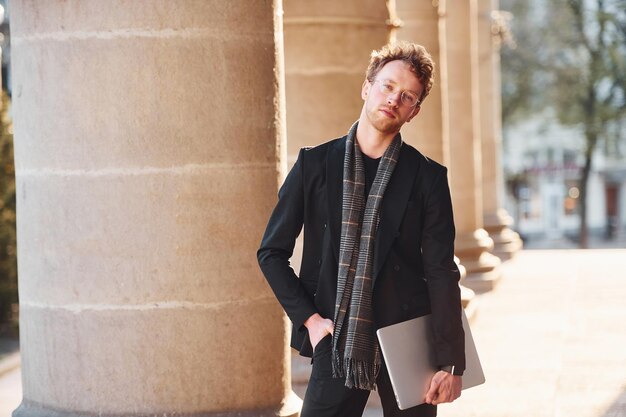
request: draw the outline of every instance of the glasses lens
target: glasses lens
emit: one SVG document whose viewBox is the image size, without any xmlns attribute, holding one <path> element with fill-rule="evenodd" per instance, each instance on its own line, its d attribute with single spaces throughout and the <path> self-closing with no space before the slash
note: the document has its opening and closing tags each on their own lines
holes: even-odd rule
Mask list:
<svg viewBox="0 0 626 417">
<path fill-rule="evenodd" d="M 402 101 L 405 105 L 412 106 L 416 105 L 418 103 L 418 99 L 416 95 L 410 92 L 407 91 L 403 92 L 403 93 L 401 97 Z"/>
<path fill-rule="evenodd" d="M 386 94 L 392 94 L 394 95 L 398 93 L 398 89 L 391 81 L 387 80 L 374 80 L 373 83 L 378 82 L 381 93 Z M 419 100 L 418 96 L 414 93 L 410 91 L 404 91 L 400 93 L 400 98 L 403 104 L 411 107 L 419 104 Z"/>
</svg>

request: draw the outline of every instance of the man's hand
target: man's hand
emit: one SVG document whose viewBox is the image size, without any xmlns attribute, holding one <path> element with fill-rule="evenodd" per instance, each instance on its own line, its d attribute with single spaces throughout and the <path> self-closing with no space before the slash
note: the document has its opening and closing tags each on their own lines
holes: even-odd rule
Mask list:
<svg viewBox="0 0 626 417">
<path fill-rule="evenodd" d="M 314 351 L 316 346 L 322 338 L 329 334 L 333 334 L 334 325 L 332 320 L 323 318 L 317 313 L 315 313 L 304 322 L 305 327 L 307 327 L 311 344 Z"/>
<path fill-rule="evenodd" d="M 435 405 L 448 402 L 451 402 L 460 397 L 462 385 L 462 376 L 456 376 L 444 371 L 438 371 L 433 377 L 431 381 L 429 390 L 426 396 L 426 403 Z"/>
</svg>

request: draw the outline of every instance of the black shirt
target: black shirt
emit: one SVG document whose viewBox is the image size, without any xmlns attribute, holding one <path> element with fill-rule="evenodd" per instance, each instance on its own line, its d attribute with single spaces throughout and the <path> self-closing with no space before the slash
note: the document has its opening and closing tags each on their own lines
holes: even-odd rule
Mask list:
<svg viewBox="0 0 626 417">
<path fill-rule="evenodd" d="M 366 200 L 369 195 L 370 190 L 375 178 L 380 161 L 382 157 L 376 158 L 378 159 L 373 159 L 362 153 L 364 165 L 365 173 L 365 194 Z"/>
</svg>

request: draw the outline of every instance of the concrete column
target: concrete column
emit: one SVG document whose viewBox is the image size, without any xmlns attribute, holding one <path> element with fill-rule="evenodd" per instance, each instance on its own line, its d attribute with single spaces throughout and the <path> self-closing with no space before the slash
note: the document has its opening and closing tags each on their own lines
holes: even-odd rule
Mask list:
<svg viewBox="0 0 626 417">
<path fill-rule="evenodd" d="M 488 232 L 494 243 L 493 253 L 502 259 L 510 259 L 522 246 L 522 242 L 518 234 L 508 227 L 513 223 L 512 218 L 502 206 L 504 193 L 503 171 L 501 163 L 501 147 L 502 141 L 500 75 L 500 65 L 499 46 L 495 44 L 492 32 L 492 23 L 491 12 L 495 9 L 493 3 L 497 4 L 497 0 L 478 0 L 478 36 L 480 103 L 480 114 L 482 150 L 483 211 L 484 227 Z"/>
<path fill-rule="evenodd" d="M 112 3 L 95 0 L 77 2 L 24 0 L 12 2 L 15 140 L 21 348 L 24 399 L 13 417 L 36 416 L 186 415 L 255 416 L 293 415 L 284 315 L 257 267 L 255 253 L 277 192 L 278 155 L 283 135 L 281 2 L 122 0 Z"/>
<path fill-rule="evenodd" d="M 477 28 L 477 0 L 472 0 L 448 6 L 442 15 L 446 20 L 446 48 L 448 79 L 447 85 L 448 93 L 450 144 L 450 160 L 451 188 L 457 232 L 457 238 L 455 243 L 456 253 L 467 270 L 468 277 L 463 284 L 477 291 L 492 290 L 500 275 L 499 269 L 500 259 L 488 252 L 493 246 L 493 241 L 483 228 L 482 207 L 481 144 L 478 79 Z"/>
<path fill-rule="evenodd" d="M 402 20 L 403 24 L 401 28 L 397 30 L 397 38 L 421 44 L 429 51 L 435 62 L 435 82 L 417 117 L 403 127 L 402 132 L 404 140 L 418 149 L 425 155 L 442 164 L 448 166 L 450 161 L 449 148 L 449 137 L 448 126 L 444 121 L 447 117 L 447 103 L 444 98 L 447 93 L 444 79 L 446 68 L 444 68 L 445 58 L 441 49 L 440 37 L 446 35 L 440 31 L 439 7 L 429 2 L 424 2 L 409 0 L 396 0 L 398 17 Z"/>
<path fill-rule="evenodd" d="M 287 112 L 288 151 L 291 164 L 302 146 L 313 146 L 346 134 L 352 123 L 358 119 L 363 103 L 360 93 L 371 51 L 379 48 L 388 42 L 390 29 L 388 25 L 389 12 L 385 2 L 380 0 L 353 0 L 345 1 L 323 0 L 285 1 L 285 19 L 284 17 Z"/>
<path fill-rule="evenodd" d="M 446 166 L 450 165 L 450 152 L 448 116 L 446 55 L 441 46 L 445 47 L 445 19 L 439 19 L 439 8 L 445 8 L 445 0 L 440 1 L 438 6 L 428 2 L 421 2 L 410 0 L 396 0 L 397 15 L 403 24 L 397 31 L 396 37 L 400 40 L 405 40 L 421 44 L 429 51 L 435 62 L 435 82 L 418 116 L 403 127 L 403 140 L 417 148 L 426 156 Z M 461 294 L 464 307 L 468 316 L 473 313 L 475 304 L 470 302 L 474 299 L 474 292 L 461 284 Z M 465 268 L 461 266 L 462 280 L 466 277 Z"/>
</svg>

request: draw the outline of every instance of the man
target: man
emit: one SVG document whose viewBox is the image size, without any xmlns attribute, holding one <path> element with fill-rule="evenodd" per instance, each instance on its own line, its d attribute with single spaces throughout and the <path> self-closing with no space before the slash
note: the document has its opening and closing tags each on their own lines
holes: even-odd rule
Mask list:
<svg viewBox="0 0 626 417">
<path fill-rule="evenodd" d="M 446 168 L 425 157 L 412 147 L 402 142 L 399 132 L 403 124 L 416 117 L 433 84 L 433 61 L 422 46 L 399 42 L 373 52 L 361 93 L 364 103 L 359 119 L 345 136 L 312 148 L 300 150 L 297 161 L 284 182 L 257 255 L 260 266 L 276 296 L 293 323 L 292 346 L 305 356 L 312 356 L 312 371 L 302 410 L 301 417 L 361 416 L 371 389 L 378 389 L 385 416 L 436 416 L 436 404 L 453 401 L 460 395 L 462 374 L 465 364 L 458 269 L 453 259 L 455 231 Z M 433 377 L 425 404 L 402 411 L 398 409 L 375 333 L 379 328 L 424 315 L 432 312 L 436 361 L 441 370 Z M 299 278 L 289 264 L 296 239 L 304 225 L 304 248 Z"/>
</svg>

